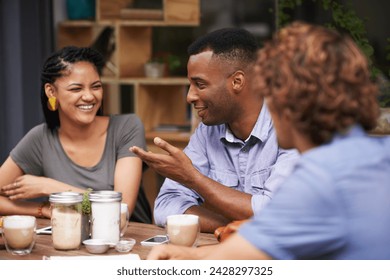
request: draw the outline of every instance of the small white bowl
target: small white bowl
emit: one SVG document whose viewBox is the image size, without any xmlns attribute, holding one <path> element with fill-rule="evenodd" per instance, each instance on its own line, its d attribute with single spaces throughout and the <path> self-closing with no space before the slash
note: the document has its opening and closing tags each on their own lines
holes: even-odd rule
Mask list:
<svg viewBox="0 0 390 280">
<path fill-rule="evenodd" d="M 85 246 L 88 252 L 94 254 L 101 254 L 107 252 L 110 247 L 110 243 L 103 239 L 87 239 L 89 240 L 84 240 L 83 243 Z"/>
<path fill-rule="evenodd" d="M 121 239 L 120 239 L 118 243 L 117 243 L 115 247 L 116 251 L 123 253 L 125 253 L 131 251 L 134 246 L 136 242 L 136 240 L 131 238 L 123 238 Z"/>
</svg>

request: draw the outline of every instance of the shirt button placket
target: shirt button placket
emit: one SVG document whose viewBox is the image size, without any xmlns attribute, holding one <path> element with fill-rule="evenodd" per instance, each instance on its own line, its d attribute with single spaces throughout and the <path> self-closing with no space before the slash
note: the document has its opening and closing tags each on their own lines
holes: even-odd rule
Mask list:
<svg viewBox="0 0 390 280">
<path fill-rule="evenodd" d="M 243 186 L 244 188 L 245 186 L 245 182 L 247 165 L 248 161 L 248 149 L 245 145 L 240 151 L 239 156 L 239 164 L 240 180 Z"/>
</svg>

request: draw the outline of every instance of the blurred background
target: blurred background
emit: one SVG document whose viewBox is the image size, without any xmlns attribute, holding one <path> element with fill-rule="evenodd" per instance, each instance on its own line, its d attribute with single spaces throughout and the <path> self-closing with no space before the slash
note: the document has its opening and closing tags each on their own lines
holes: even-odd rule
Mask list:
<svg viewBox="0 0 390 280">
<path fill-rule="evenodd" d="M 387 14 L 390 10 L 390 1 L 381 0 L 365 1 L 360 0 L 336 1 L 340 5 L 347 8 L 345 14 L 333 12 L 323 6 L 330 1 L 297 0 L 200 0 L 200 24 L 196 26 L 185 26 L 153 27 L 153 52 L 168 52 L 178 57 L 181 63 L 172 74 L 176 76 L 186 76 L 186 48 L 196 37 L 209 31 L 223 27 L 236 26 L 243 27 L 255 34 L 261 44 L 265 39 L 269 38 L 279 24 L 283 24 L 293 19 L 298 19 L 323 24 L 330 24 L 336 22 L 346 25 L 340 27 L 347 31 L 351 29 L 357 32 L 363 47 L 372 61 L 373 68 L 376 76 L 386 81 L 389 76 L 390 33 L 387 28 L 390 24 L 390 18 Z M 43 121 L 43 117 L 40 103 L 40 73 L 43 62 L 48 55 L 57 48 L 57 32 L 58 24 L 69 19 L 70 14 L 67 8 L 67 0 L 0 0 L 0 163 L 4 161 L 12 149 L 28 130 Z M 141 7 L 155 7 L 161 5 L 162 1 L 151 0 L 131 1 Z M 126 97 L 122 97 L 120 112 L 131 112 L 132 108 L 126 107 Z M 84 1 L 78 0 L 79 6 Z"/>
</svg>

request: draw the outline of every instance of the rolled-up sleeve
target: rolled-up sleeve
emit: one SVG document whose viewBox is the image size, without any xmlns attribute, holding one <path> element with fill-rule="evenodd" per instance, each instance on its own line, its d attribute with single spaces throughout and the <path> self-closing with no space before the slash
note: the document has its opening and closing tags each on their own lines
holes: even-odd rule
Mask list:
<svg viewBox="0 0 390 280">
<path fill-rule="evenodd" d="M 165 226 L 167 216 L 176 214 L 180 214 L 184 213 L 187 209 L 193 206 L 201 204 L 202 200 L 195 192 L 172 180 L 166 179 L 155 202 L 154 217 L 156 224 L 160 226 Z"/>
</svg>

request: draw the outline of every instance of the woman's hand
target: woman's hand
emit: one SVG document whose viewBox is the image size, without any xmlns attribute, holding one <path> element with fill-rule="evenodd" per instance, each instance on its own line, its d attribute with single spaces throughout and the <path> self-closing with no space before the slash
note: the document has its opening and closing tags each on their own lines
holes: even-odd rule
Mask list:
<svg viewBox="0 0 390 280">
<path fill-rule="evenodd" d="M 26 199 L 39 197 L 44 196 L 49 194 L 45 190 L 49 182 L 49 179 L 45 177 L 41 177 L 32 175 L 23 175 L 18 177 L 17 177 L 13 183 L 1 187 L 1 193 L 6 196 L 11 200 Z"/>
</svg>

